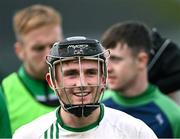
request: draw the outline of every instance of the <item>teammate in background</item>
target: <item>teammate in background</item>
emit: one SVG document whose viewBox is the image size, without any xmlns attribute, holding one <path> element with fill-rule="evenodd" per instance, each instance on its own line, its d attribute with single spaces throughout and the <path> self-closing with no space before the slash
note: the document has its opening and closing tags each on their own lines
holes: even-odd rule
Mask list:
<svg viewBox="0 0 180 139">
<path fill-rule="evenodd" d="M 0 138 L 10 138 L 12 137 L 11 132 L 10 124 L 9 119 L 9 117 L 6 105 L 3 94 L 1 92 L 0 95 Z"/>
<path fill-rule="evenodd" d="M 22 127 L 16 131 L 13 137 L 14 139 L 29 138 L 34 138 L 32 139 L 41 138 L 58 138 L 75 139 L 84 138 L 93 139 L 97 138 L 116 139 L 130 139 L 134 138 L 139 139 L 155 139 L 157 138 L 150 128 L 141 121 L 130 116 L 122 112 L 108 108 L 102 105 L 100 101 L 103 93 L 104 88 L 106 87 L 107 75 L 106 61 L 109 54 L 109 50 L 105 51 L 101 44 L 96 40 L 92 39 L 88 39 L 84 37 L 71 37 L 59 43 L 55 43 L 50 52 L 50 54 L 47 58 L 47 62 L 49 66 L 49 72 L 46 76 L 46 79 L 59 98 L 60 104 L 61 104 L 55 111 L 40 117 L 34 121 Z"/>
<path fill-rule="evenodd" d="M 145 122 L 156 134 L 160 138 L 180 138 L 180 109 L 178 105 L 169 98 L 160 92 L 158 88 L 148 82 L 147 67 L 149 56 L 150 50 L 152 46 L 152 42 L 148 28 L 142 23 L 133 21 L 132 22 L 128 21 L 130 22 L 125 22 L 116 24 L 112 26 L 103 34 L 102 39 L 102 44 L 106 49 L 110 49 L 111 55 L 109 60 L 108 69 L 109 79 L 108 77 L 109 85 L 109 90 L 106 91 L 104 95 L 104 104 L 109 107 L 119 110 L 123 111 Z"/>
<path fill-rule="evenodd" d="M 62 21 L 60 14 L 56 10 L 51 7 L 43 5 L 33 5 L 17 12 L 14 17 L 13 21 L 14 29 L 17 41 L 15 44 L 15 51 L 18 57 L 22 61 L 22 65 L 18 71 L 11 74 L 4 79 L 3 79 L 0 93 L 4 92 L 6 100 L 9 113 L 12 130 L 14 132 L 20 126 L 29 122 L 43 114 L 51 111 L 55 109 L 59 104 L 58 98 L 54 95 L 53 91 L 48 85 L 45 79 L 45 74 L 49 71 L 45 61 L 45 58 L 54 42 L 63 40 L 61 23 Z"/>
</svg>

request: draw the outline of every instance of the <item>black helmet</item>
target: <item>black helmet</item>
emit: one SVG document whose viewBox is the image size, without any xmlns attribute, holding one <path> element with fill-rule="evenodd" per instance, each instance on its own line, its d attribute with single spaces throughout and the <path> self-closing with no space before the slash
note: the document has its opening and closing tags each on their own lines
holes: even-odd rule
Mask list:
<svg viewBox="0 0 180 139">
<path fill-rule="evenodd" d="M 88 56 L 92 56 L 97 57 L 99 55 L 104 61 L 106 58 L 104 54 L 105 50 L 102 46 L 99 41 L 93 39 L 89 39 L 85 37 L 79 36 L 81 37 L 76 36 L 78 37 L 73 37 L 67 38 L 62 42 L 58 42 L 54 43 L 53 47 L 51 48 L 49 56 L 47 58 L 48 64 L 53 64 L 53 62 L 60 58 L 62 59 L 70 57 L 75 57 L 79 56 L 81 57 Z"/>
<path fill-rule="evenodd" d="M 71 60 L 78 59 L 79 63 L 80 66 L 83 59 L 94 60 L 98 61 L 98 76 L 103 75 L 105 78 L 106 82 L 103 86 L 104 89 L 106 87 L 107 79 L 107 71 L 106 60 L 109 55 L 109 51 L 104 49 L 100 43 L 99 41 L 93 39 L 89 39 L 85 37 L 79 36 L 74 36 L 76 37 L 72 37 L 68 38 L 61 42 L 56 42 L 51 49 L 49 54 L 46 59 L 47 62 L 49 66 L 49 70 L 53 83 L 57 83 L 56 76 L 55 68 L 57 63 L 60 64 L 60 71 L 62 75 L 63 76 L 64 76 L 62 66 L 63 68 L 62 63 L 65 61 Z M 98 98 L 98 101 L 94 101 L 88 104 L 84 104 L 84 103 L 76 105 L 77 104 L 73 104 L 69 101 L 68 104 L 66 103 L 59 97 L 60 102 L 63 109 L 79 117 L 83 116 L 87 116 L 91 114 L 93 110 L 95 110 L 98 106 L 99 108 L 99 101 L 101 97 Z M 58 96 L 58 90 L 60 90 L 66 93 L 66 89 L 71 88 L 77 88 L 77 86 L 65 86 L 63 82 L 57 87 L 59 88 L 54 88 L 54 89 Z M 84 86 L 81 84 L 80 88 L 89 87 L 96 87 L 97 89 L 103 85 L 98 83 L 100 82 L 98 81 L 97 80 L 97 84 L 92 86 L 86 85 L 88 86 Z M 94 97 L 98 97 L 98 91 L 95 93 L 97 93 Z M 68 94 L 66 94 L 67 100 L 70 100 L 70 98 L 68 98 Z M 101 75 L 100 72 L 104 72 Z M 82 90 L 82 94 L 83 94 L 83 90 L 81 89 Z M 99 76 L 98 79 L 99 81 Z"/>
</svg>

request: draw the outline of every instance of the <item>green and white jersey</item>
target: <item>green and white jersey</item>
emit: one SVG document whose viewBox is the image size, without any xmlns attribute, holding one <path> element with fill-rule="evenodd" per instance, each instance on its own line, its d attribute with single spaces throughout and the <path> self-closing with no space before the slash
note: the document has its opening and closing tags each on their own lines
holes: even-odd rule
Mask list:
<svg viewBox="0 0 180 139">
<path fill-rule="evenodd" d="M 28 124 L 23 126 L 17 130 L 13 136 L 14 139 L 68 139 L 102 139 L 100 138 L 107 139 L 138 139 L 157 139 L 156 135 L 153 132 L 150 128 L 141 121 L 132 117 L 132 116 L 126 114 L 126 113 L 109 108 L 108 108 L 103 105 L 101 105 L 101 112 L 99 118 L 96 122 L 89 125 L 85 127 L 79 128 L 73 128 L 68 126 L 63 123 L 58 113 L 60 108 L 57 109 L 57 110 L 42 116 L 32 122 Z"/>
</svg>

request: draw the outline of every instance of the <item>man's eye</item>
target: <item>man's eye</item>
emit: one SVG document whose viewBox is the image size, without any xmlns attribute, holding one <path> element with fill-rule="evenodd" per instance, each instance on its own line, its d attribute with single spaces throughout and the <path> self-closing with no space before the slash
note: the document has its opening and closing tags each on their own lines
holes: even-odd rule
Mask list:
<svg viewBox="0 0 180 139">
<path fill-rule="evenodd" d="M 96 70 L 91 70 L 87 71 L 87 74 L 90 75 L 97 75 L 98 73 L 98 71 Z"/>
<path fill-rule="evenodd" d="M 39 45 L 41 46 L 36 46 L 31 49 L 34 51 L 39 52 L 43 51 L 46 47 L 47 46 Z"/>
<path fill-rule="evenodd" d="M 70 72 L 65 75 L 67 76 L 72 76 L 76 74 L 72 72 L 71 72 Z"/>
<path fill-rule="evenodd" d="M 79 74 L 75 71 L 66 71 L 68 72 L 64 72 L 64 76 L 75 76 Z"/>
<path fill-rule="evenodd" d="M 52 48 L 52 47 L 54 43 L 50 44 L 44 45 L 34 45 L 32 48 L 33 51 L 40 52 L 44 51 L 46 48 L 47 47 Z"/>
<path fill-rule="evenodd" d="M 110 61 L 114 62 L 118 62 L 122 60 L 122 58 L 120 57 L 110 56 Z"/>
</svg>

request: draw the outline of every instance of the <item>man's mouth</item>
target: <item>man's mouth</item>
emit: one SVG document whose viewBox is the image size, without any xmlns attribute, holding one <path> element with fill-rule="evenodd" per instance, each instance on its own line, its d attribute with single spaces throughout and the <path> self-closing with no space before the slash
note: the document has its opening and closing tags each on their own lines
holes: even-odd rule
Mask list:
<svg viewBox="0 0 180 139">
<path fill-rule="evenodd" d="M 84 93 L 80 92 L 78 93 L 74 93 L 72 94 L 78 97 L 84 97 L 90 94 L 90 92 L 82 92 Z"/>
</svg>

